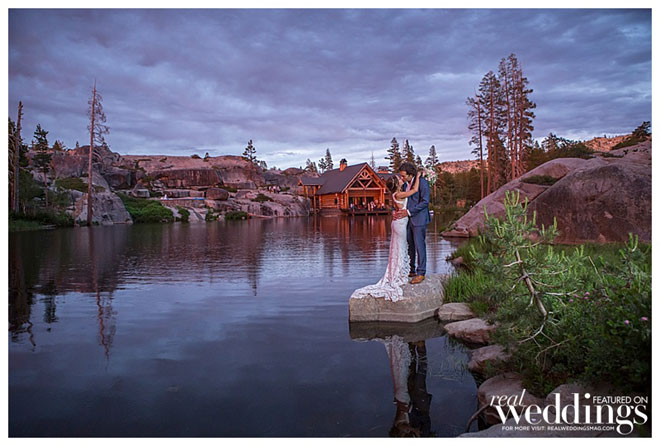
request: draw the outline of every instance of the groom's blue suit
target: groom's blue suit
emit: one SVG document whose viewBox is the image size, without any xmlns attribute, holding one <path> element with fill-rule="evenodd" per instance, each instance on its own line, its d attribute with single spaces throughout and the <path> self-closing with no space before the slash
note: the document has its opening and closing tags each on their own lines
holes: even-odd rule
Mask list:
<svg viewBox="0 0 660 446">
<path fill-rule="evenodd" d="M 410 271 L 420 275 L 426 275 L 426 246 L 425 242 L 426 234 L 426 227 L 430 221 L 429 203 L 430 199 L 430 189 L 428 181 L 424 178 L 420 178 L 419 188 L 417 192 L 409 197 L 407 203 L 406 207 L 410 215 L 407 230 L 408 249 L 410 260 Z M 415 267 L 415 260 L 417 256 L 419 266 Z M 404 190 L 407 190 L 407 183 Z"/>
</svg>

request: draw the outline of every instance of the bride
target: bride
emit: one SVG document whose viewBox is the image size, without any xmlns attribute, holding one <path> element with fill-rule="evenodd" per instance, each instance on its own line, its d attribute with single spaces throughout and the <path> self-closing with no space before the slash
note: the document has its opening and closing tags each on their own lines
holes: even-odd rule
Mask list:
<svg viewBox="0 0 660 446">
<path fill-rule="evenodd" d="M 389 253 L 388 264 L 384 275 L 378 283 L 360 288 L 354 291 L 350 298 L 381 297 L 393 301 L 403 300 L 403 291 L 401 286 L 406 283 L 410 268 L 407 241 L 407 224 L 410 217 L 406 217 L 392 220 L 392 229 Z M 397 175 L 393 176 L 388 182 L 388 187 L 393 196 L 397 209 L 405 209 L 408 197 L 417 192 L 419 185 L 419 178 L 422 172 L 418 172 L 414 180 L 413 187 L 406 191 L 402 190 L 403 182 Z"/>
</svg>

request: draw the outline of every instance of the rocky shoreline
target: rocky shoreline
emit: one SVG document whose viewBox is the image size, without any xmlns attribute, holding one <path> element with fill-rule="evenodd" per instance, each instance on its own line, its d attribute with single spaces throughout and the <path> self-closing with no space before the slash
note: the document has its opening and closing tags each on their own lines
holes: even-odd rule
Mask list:
<svg viewBox="0 0 660 446">
<path fill-rule="evenodd" d="M 616 423 L 604 424 L 601 429 L 580 428 L 580 424 L 556 420 L 574 420 L 574 417 L 586 417 L 575 406 L 576 401 L 588 412 L 591 420 L 596 420 L 599 411 L 590 398 L 584 396 L 609 395 L 616 394 L 616 390 L 604 383 L 597 386 L 587 386 L 577 383 L 565 383 L 552 390 L 543 399 L 526 391 L 519 373 L 506 372 L 488 378 L 479 385 L 477 394 L 478 408 L 461 437 L 602 437 L 641 436 L 638 428 L 629 433 L 618 433 Z M 467 365 L 468 370 L 477 377 L 482 377 L 489 364 L 504 363 L 510 359 L 510 354 L 503 346 L 491 343 L 491 334 L 496 327 L 477 317 L 465 303 L 443 303 L 438 309 L 434 317 L 443 324 L 448 335 L 471 348 L 469 361 Z M 497 408 L 490 404 L 494 401 L 506 401 L 506 405 L 502 407 L 506 414 L 511 406 L 519 415 L 529 407 L 536 415 L 530 421 L 523 417 L 517 422 L 510 412 L 508 419 L 503 423 Z M 481 417 L 487 428 L 474 432 L 467 432 L 474 421 Z M 544 410 L 552 422 L 547 422 L 542 415 Z M 621 404 L 615 404 L 612 408 L 616 411 Z M 576 393 L 579 399 L 575 400 Z"/>
</svg>

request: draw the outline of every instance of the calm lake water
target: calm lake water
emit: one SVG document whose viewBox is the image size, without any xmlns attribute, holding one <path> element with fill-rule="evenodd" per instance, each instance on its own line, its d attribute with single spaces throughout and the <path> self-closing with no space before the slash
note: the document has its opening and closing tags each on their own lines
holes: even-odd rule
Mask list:
<svg viewBox="0 0 660 446">
<path fill-rule="evenodd" d="M 476 383 L 466 368 L 466 348 L 442 335 L 442 328 L 433 319 L 412 327 L 382 324 L 348 324 L 348 298 L 354 289 L 378 281 L 386 269 L 390 229 L 387 217 L 322 218 L 313 217 L 196 224 L 132 225 L 15 233 L 9 234 L 9 436 L 198 436 L 299 437 L 388 436 L 395 419 L 393 375 L 404 370 L 413 407 L 409 423 L 423 435 L 454 436 L 461 433 L 476 407 Z M 458 245 L 439 236 L 432 222 L 427 231 L 428 273 L 448 273 L 451 268 L 444 260 Z M 393 340 L 413 352 L 407 361 L 388 355 L 387 344 Z"/>
</svg>

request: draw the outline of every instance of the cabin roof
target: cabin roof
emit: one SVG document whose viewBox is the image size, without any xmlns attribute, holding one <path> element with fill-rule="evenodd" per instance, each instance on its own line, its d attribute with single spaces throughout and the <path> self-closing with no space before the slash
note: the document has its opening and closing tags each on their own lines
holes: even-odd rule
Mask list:
<svg viewBox="0 0 660 446">
<path fill-rule="evenodd" d="M 323 180 L 319 177 L 301 177 L 300 179 L 303 186 L 321 185 L 323 184 Z"/>
<path fill-rule="evenodd" d="M 321 185 L 321 187 L 316 191 L 316 195 L 339 193 L 343 192 L 357 175 L 368 163 L 365 162 L 354 165 L 345 167 L 343 171 L 339 168 L 330 170 L 325 172 L 318 178 L 312 177 L 301 177 L 300 180 L 303 186 Z M 368 168 L 384 181 L 394 174 L 380 174 L 373 171 L 373 169 Z"/>
<path fill-rule="evenodd" d="M 317 193 L 319 195 L 333 193 L 340 193 L 345 189 L 359 172 L 368 163 L 367 162 L 345 167 L 343 171 L 338 168 L 327 171 L 318 179 L 323 179 L 323 184 Z"/>
</svg>

